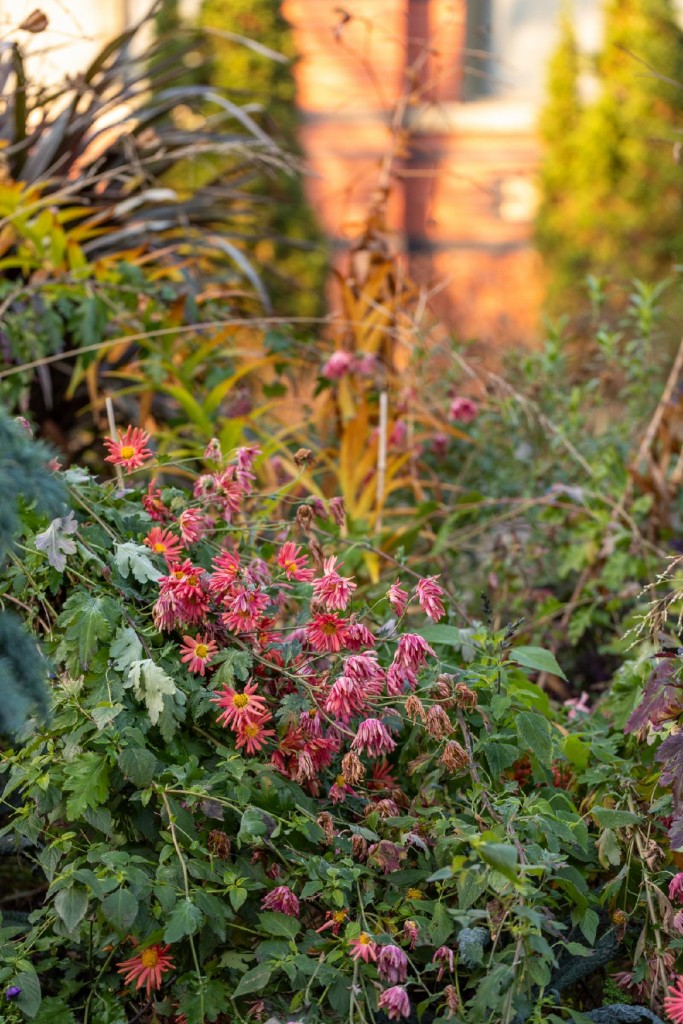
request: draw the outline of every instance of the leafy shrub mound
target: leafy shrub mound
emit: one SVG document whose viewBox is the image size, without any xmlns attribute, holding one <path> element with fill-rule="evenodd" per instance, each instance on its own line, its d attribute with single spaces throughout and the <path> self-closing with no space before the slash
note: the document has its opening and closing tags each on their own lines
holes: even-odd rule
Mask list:
<svg viewBox="0 0 683 1024">
<path fill-rule="evenodd" d="M 362 582 L 363 548 L 346 539 L 343 502 L 292 504 L 291 491 L 258 492 L 259 450 L 242 447 L 227 461 L 213 441 L 200 460 L 158 466 L 159 477 L 140 489 L 99 482 L 80 469 L 63 473 L 75 513 L 50 523 L 25 509 L 21 558 L 3 571 L 2 592 L 20 595 L 53 661 L 52 714 L 3 754 L 5 824 L 0 840 L 14 872 L 30 881 L 3 910 L 1 976 L 4 1021 L 116 1024 L 140 1020 L 194 1023 L 264 1019 L 309 1022 L 421 1019 L 427 1021 L 562 1021 L 561 1004 L 589 1011 L 602 1000 L 606 964 L 623 954 L 645 906 L 643 872 L 660 893 L 667 873 L 658 862 L 622 857 L 641 838 L 641 795 L 629 789 L 621 735 L 581 707 L 555 711 L 530 674 L 562 671 L 548 651 L 513 645 L 515 629 L 458 628 L 447 611 L 449 596 L 435 577 L 420 578 L 406 564 L 378 583 Z M 148 434 L 130 431 L 108 441 L 108 459 L 135 481 L 152 456 Z M 659 956 L 662 924 L 655 953 L 644 930 L 640 956 Z"/>
</svg>

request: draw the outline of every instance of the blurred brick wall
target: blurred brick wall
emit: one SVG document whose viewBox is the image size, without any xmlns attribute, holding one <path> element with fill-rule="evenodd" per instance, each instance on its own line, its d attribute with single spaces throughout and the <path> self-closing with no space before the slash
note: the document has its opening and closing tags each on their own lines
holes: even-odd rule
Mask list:
<svg viewBox="0 0 683 1024">
<path fill-rule="evenodd" d="M 391 197 L 390 222 L 398 248 L 408 253 L 411 271 L 420 284 L 434 289 L 433 307 L 449 322 L 460 337 L 479 339 L 485 349 L 533 341 L 537 333 L 542 292 L 541 270 L 531 242 L 539 148 L 529 105 L 489 98 L 460 103 L 465 25 L 465 0 L 346 0 L 284 0 L 283 12 L 293 26 L 301 59 L 296 70 L 303 124 L 302 139 L 311 173 L 307 190 L 324 227 L 340 255 L 360 225 L 377 181 L 380 162 L 390 143 L 388 124 L 393 106 L 404 88 L 407 67 L 428 45 L 430 52 L 422 74 L 430 107 L 410 110 L 411 137 L 409 151 L 401 165 L 401 180 Z"/>
</svg>

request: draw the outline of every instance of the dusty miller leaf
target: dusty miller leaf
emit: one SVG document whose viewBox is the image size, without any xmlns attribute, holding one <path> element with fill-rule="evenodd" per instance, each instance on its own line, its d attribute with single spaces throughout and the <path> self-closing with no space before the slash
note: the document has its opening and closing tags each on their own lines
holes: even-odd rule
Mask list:
<svg viewBox="0 0 683 1024">
<path fill-rule="evenodd" d="M 72 510 L 67 516 L 57 518 L 52 521 L 46 530 L 35 536 L 35 544 L 36 548 L 46 553 L 50 565 L 61 573 L 66 566 L 66 556 L 75 553 L 77 549 L 75 542 L 68 536 L 77 532 L 78 523 Z"/>
<path fill-rule="evenodd" d="M 133 686 L 136 699 L 144 702 L 149 713 L 151 724 L 156 725 L 164 706 L 164 695 L 173 696 L 177 690 L 175 682 L 158 666 L 150 658 L 133 662 L 130 667 L 128 679 L 124 685 L 128 687 Z"/>
<path fill-rule="evenodd" d="M 134 629 L 129 626 L 120 626 L 110 647 L 110 656 L 116 669 L 123 673 L 128 673 L 133 663 L 142 660 L 143 650 L 142 645 Z"/>
<path fill-rule="evenodd" d="M 126 542 L 116 545 L 114 555 L 114 561 L 119 573 L 126 580 L 130 572 L 140 584 L 150 581 L 156 582 L 163 574 L 154 565 L 150 559 L 146 548 L 133 542 Z"/>
</svg>

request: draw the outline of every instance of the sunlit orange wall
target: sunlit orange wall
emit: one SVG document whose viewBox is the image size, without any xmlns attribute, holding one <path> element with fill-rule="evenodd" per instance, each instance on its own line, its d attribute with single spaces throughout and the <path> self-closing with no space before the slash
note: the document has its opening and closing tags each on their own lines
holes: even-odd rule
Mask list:
<svg viewBox="0 0 683 1024">
<path fill-rule="evenodd" d="M 296 71 L 303 125 L 302 140 L 311 174 L 308 180 L 309 195 L 337 251 L 341 252 L 360 224 L 377 181 L 380 160 L 390 142 L 388 118 L 405 85 L 407 69 L 426 46 L 430 49 L 421 80 L 434 107 L 417 118 L 400 180 L 391 198 L 390 219 L 398 248 L 409 254 L 411 271 L 421 284 L 436 289 L 433 304 L 461 337 L 478 337 L 486 348 L 532 341 L 537 333 L 542 290 L 539 262 L 531 244 L 535 178 L 540 153 L 534 126 L 526 111 L 500 101 L 459 102 L 465 17 L 462 0 L 308 0 L 284 0 L 283 11 L 293 27 L 300 58 Z"/>
</svg>

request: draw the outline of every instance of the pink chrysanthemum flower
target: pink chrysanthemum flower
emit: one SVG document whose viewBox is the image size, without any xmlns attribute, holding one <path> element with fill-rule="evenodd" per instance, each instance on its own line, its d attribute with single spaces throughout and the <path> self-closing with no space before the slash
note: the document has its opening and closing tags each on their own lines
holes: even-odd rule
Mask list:
<svg viewBox="0 0 683 1024">
<path fill-rule="evenodd" d="M 421 608 L 433 621 L 438 622 L 445 614 L 445 609 L 441 599 L 446 595 L 444 589 L 436 583 L 438 576 L 434 576 L 420 579 L 415 588 Z"/>
<path fill-rule="evenodd" d="M 399 618 L 403 616 L 408 602 L 408 593 L 401 588 L 398 578 L 389 588 L 386 595 L 389 602 Z"/>
<path fill-rule="evenodd" d="M 350 624 L 347 632 L 345 645 L 347 649 L 354 651 L 360 651 L 365 649 L 375 647 L 376 638 L 365 624 L 355 622 Z"/>
<path fill-rule="evenodd" d="M 476 417 L 478 413 L 478 407 L 476 402 L 471 399 L 461 396 L 453 399 L 449 407 L 448 418 L 454 422 L 461 422 L 467 424 L 473 421 Z"/>
<path fill-rule="evenodd" d="M 344 676 L 340 676 L 332 685 L 325 701 L 324 710 L 343 723 L 348 723 L 351 718 L 359 714 L 366 706 L 367 691 L 362 681 Z"/>
<path fill-rule="evenodd" d="M 683 872 L 678 872 L 671 880 L 669 884 L 668 891 L 670 900 L 676 900 L 679 904 L 683 904 Z"/>
<path fill-rule="evenodd" d="M 208 443 L 204 452 L 204 460 L 221 462 L 223 457 L 220 441 L 214 437 Z"/>
<path fill-rule="evenodd" d="M 252 470 L 255 460 L 261 453 L 261 449 L 255 446 L 249 447 L 242 447 L 237 450 L 236 463 L 236 477 L 238 481 L 242 486 L 245 494 L 252 494 L 252 482 L 256 477 Z"/>
<path fill-rule="evenodd" d="M 148 546 L 153 553 L 163 555 L 169 565 L 178 561 L 182 552 L 182 546 L 180 540 L 169 530 L 158 527 L 153 527 L 143 542 L 145 546 Z"/>
<path fill-rule="evenodd" d="M 357 938 L 350 940 L 349 944 L 352 950 L 351 955 L 352 959 L 357 960 L 361 959 L 366 963 L 375 962 L 377 958 L 377 945 L 370 935 L 366 932 L 361 932 Z"/>
<path fill-rule="evenodd" d="M 186 663 L 189 671 L 205 676 L 206 667 L 218 649 L 216 643 L 205 636 L 199 634 L 195 637 L 183 636 L 184 643 L 181 649 L 181 662 Z"/>
<path fill-rule="evenodd" d="M 380 948 L 377 960 L 377 966 L 379 975 L 381 980 L 390 983 L 394 985 L 405 982 L 407 976 L 408 962 L 408 958 L 402 949 L 395 945 L 387 945 Z"/>
<path fill-rule="evenodd" d="M 397 745 L 390 735 L 386 727 L 379 719 L 369 718 L 359 724 L 356 735 L 351 745 L 353 751 L 364 753 L 371 757 L 378 757 L 385 753 L 390 753 Z"/>
<path fill-rule="evenodd" d="M 166 953 L 171 947 L 167 945 L 154 944 L 148 947 L 128 960 L 117 964 L 118 973 L 124 975 L 124 984 L 131 984 L 136 981 L 136 990 L 145 987 L 148 996 L 162 985 L 164 973 L 174 970 L 173 958 Z"/>
<path fill-rule="evenodd" d="M 439 962 L 440 966 L 437 976 L 437 982 L 441 981 L 447 965 L 449 973 L 453 973 L 454 965 L 454 951 L 445 945 L 438 948 L 433 955 L 432 962 Z"/>
<path fill-rule="evenodd" d="M 195 508 L 187 508 L 180 515 L 178 519 L 178 523 L 184 544 L 189 544 L 197 542 L 210 533 L 213 528 L 213 520 L 199 509 Z"/>
<path fill-rule="evenodd" d="M 259 752 L 268 738 L 276 735 L 275 730 L 265 728 L 265 723 L 270 720 L 270 715 L 251 721 L 247 721 L 240 724 L 237 730 L 236 748 L 245 748 L 247 754 L 251 755 Z"/>
<path fill-rule="evenodd" d="M 293 579 L 300 582 L 310 582 L 315 576 L 314 570 L 305 566 L 305 556 L 300 555 L 301 547 L 291 542 L 287 542 L 282 545 L 277 557 L 277 565 L 284 570 L 288 579 Z"/>
<path fill-rule="evenodd" d="M 351 353 L 343 350 L 338 350 L 330 356 L 321 369 L 321 375 L 330 380 L 337 380 L 342 378 L 350 371 L 353 360 Z"/>
<path fill-rule="evenodd" d="M 118 441 L 108 437 L 103 441 L 110 454 L 104 460 L 115 465 L 120 465 L 128 472 L 141 466 L 149 459 L 153 457 L 153 451 L 147 447 L 151 435 L 147 431 L 129 426 L 123 436 L 119 430 Z"/>
<path fill-rule="evenodd" d="M 195 566 L 187 558 L 183 563 L 170 565 L 168 575 L 159 579 L 159 597 L 153 609 L 153 619 L 158 629 L 166 630 L 203 621 L 209 608 L 209 598 L 202 585 L 202 577 L 206 571 L 201 567 Z"/>
<path fill-rule="evenodd" d="M 226 726 L 230 726 L 234 729 L 239 729 L 248 722 L 259 722 L 271 717 L 268 711 L 265 698 L 256 693 L 257 684 L 252 682 L 245 685 L 243 693 L 236 691 L 227 684 L 211 698 L 211 702 L 224 709 L 222 713 L 217 719 L 217 723 Z"/>
<path fill-rule="evenodd" d="M 213 475 L 214 492 L 213 497 L 222 505 L 223 516 L 227 522 L 231 522 L 233 515 L 240 510 L 245 493 L 245 489 L 241 481 L 236 478 L 237 470 L 235 466 L 230 466 Z"/>
<path fill-rule="evenodd" d="M 162 501 L 161 492 L 160 488 L 156 487 L 154 482 L 149 482 L 147 494 L 142 497 L 142 504 L 144 509 L 153 520 L 157 522 L 164 522 L 172 519 L 172 513 Z"/>
<path fill-rule="evenodd" d="M 387 671 L 387 693 L 391 696 L 398 696 L 403 694 L 408 690 L 413 690 L 417 686 L 418 680 L 417 673 L 413 670 L 408 668 L 402 664 L 396 664 L 394 661 Z"/>
<path fill-rule="evenodd" d="M 284 885 L 276 888 L 270 892 L 262 899 L 261 904 L 262 909 L 279 912 L 294 917 L 299 917 L 299 902 L 297 897 L 288 886 Z"/>
<path fill-rule="evenodd" d="M 353 796 L 357 795 L 343 774 L 338 774 L 329 790 L 329 796 L 334 804 L 344 802 L 349 795 Z"/>
<path fill-rule="evenodd" d="M 416 672 L 420 670 L 426 663 L 428 655 L 436 657 L 435 653 L 427 641 L 417 634 L 403 634 L 399 639 L 394 660 L 396 664 L 410 669 Z"/>
<path fill-rule="evenodd" d="M 324 573 L 322 578 L 315 579 L 312 585 L 315 598 L 329 611 L 344 611 L 357 585 L 350 577 L 342 577 L 336 570 L 336 558 L 333 556 L 324 562 Z"/>
<path fill-rule="evenodd" d="M 668 1017 L 676 1024 L 683 1024 L 683 975 L 679 975 L 676 980 L 675 984 L 669 988 L 669 994 L 663 1001 L 664 1009 Z"/>
<path fill-rule="evenodd" d="M 672 920 L 672 926 L 679 934 L 683 934 L 683 909 L 675 913 Z"/>
<path fill-rule="evenodd" d="M 339 618 L 336 614 L 323 613 L 315 616 L 305 627 L 308 640 L 314 650 L 321 652 L 337 652 L 346 646 L 349 628 L 348 620 Z"/>
<path fill-rule="evenodd" d="M 232 590 L 240 571 L 240 556 L 235 552 L 225 550 L 213 559 L 212 565 L 214 570 L 209 579 L 209 591 L 220 600 Z"/>
<path fill-rule="evenodd" d="M 348 910 L 343 909 L 334 911 L 326 911 L 325 922 L 315 931 L 319 934 L 327 930 L 331 930 L 334 936 L 338 936 L 341 926 L 345 923 L 348 916 Z"/>
<path fill-rule="evenodd" d="M 385 672 L 377 662 L 377 656 L 374 651 L 366 653 L 350 655 L 344 659 L 344 675 L 348 678 L 364 683 L 366 691 L 369 695 L 375 696 L 381 693 L 385 679 Z"/>
<path fill-rule="evenodd" d="M 265 610 L 270 602 L 269 596 L 261 591 L 237 585 L 226 598 L 227 611 L 221 615 L 222 622 L 231 630 L 236 633 L 243 633 L 253 631 L 257 626 Z"/>
<path fill-rule="evenodd" d="M 379 1008 L 384 1010 L 389 1020 L 397 1020 L 402 1017 L 405 1018 L 409 1017 L 411 1010 L 409 998 L 405 988 L 401 986 L 395 986 L 382 992 L 379 999 Z"/>
</svg>

